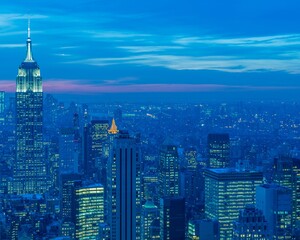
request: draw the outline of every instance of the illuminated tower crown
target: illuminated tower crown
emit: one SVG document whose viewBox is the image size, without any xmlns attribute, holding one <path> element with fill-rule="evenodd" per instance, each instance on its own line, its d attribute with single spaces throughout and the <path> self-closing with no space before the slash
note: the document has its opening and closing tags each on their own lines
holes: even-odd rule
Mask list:
<svg viewBox="0 0 300 240">
<path fill-rule="evenodd" d="M 111 127 L 108 131 L 110 134 L 116 134 L 120 131 L 117 129 L 117 126 L 114 119 L 113 117 Z"/>
</svg>

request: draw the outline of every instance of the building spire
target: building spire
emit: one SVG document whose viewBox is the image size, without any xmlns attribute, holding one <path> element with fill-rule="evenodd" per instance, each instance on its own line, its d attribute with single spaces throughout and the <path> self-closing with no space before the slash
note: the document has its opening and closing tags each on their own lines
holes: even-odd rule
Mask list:
<svg viewBox="0 0 300 240">
<path fill-rule="evenodd" d="M 117 128 L 114 118 L 113 117 L 111 127 L 108 131 L 110 134 L 117 134 L 119 131 Z"/>
<path fill-rule="evenodd" d="M 24 62 L 34 62 L 32 54 L 32 48 L 31 39 L 30 24 L 30 18 L 28 18 L 28 23 L 27 36 L 28 34 L 27 41 L 27 51 L 26 58 Z"/>
<path fill-rule="evenodd" d="M 30 39 L 30 16 L 28 19 L 28 39 Z"/>
</svg>

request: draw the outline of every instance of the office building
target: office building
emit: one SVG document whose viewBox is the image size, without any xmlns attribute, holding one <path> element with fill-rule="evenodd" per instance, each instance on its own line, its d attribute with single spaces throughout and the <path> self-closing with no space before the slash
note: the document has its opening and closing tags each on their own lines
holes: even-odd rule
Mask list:
<svg viewBox="0 0 300 240">
<path fill-rule="evenodd" d="M 111 240 L 123 240 L 140 239 L 140 171 L 140 150 L 136 143 L 135 139 L 130 137 L 127 132 L 124 131 L 119 133 L 119 134 L 114 140 L 113 148 L 108 163 L 108 182 L 107 186 L 108 190 L 107 194 L 108 200 L 108 223 L 110 226 L 111 236 Z"/>
<path fill-rule="evenodd" d="M 179 160 L 178 155 L 177 148 L 172 142 L 171 144 L 169 140 L 166 140 L 161 147 L 160 151 L 159 162 L 159 196 L 162 197 L 175 196 L 179 196 Z"/>
<path fill-rule="evenodd" d="M 300 159 L 288 156 L 284 156 L 282 155 L 274 159 L 274 165 L 273 169 L 274 169 L 273 181 L 277 184 L 288 188 L 292 190 L 292 204 L 293 210 L 292 223 L 294 228 L 300 228 L 300 191 L 298 190 L 300 187 Z"/>
<path fill-rule="evenodd" d="M 261 172 L 251 171 L 244 171 L 237 169 L 224 168 L 222 169 L 207 169 L 204 171 L 205 183 L 205 214 L 208 219 L 217 219 L 219 222 L 220 236 L 220 240 L 231 240 L 232 238 L 233 222 L 237 220 L 239 215 L 239 210 L 244 208 L 247 204 L 255 204 L 255 195 L 256 187 L 262 183 L 263 176 Z"/>
<path fill-rule="evenodd" d="M 60 130 L 59 143 L 59 148 L 60 168 L 60 173 L 78 173 L 78 157 L 76 156 L 74 138 L 74 129 L 72 128 L 63 128 Z"/>
<path fill-rule="evenodd" d="M 152 236 L 151 232 L 153 224 L 154 221 L 158 219 L 159 219 L 159 210 L 157 206 L 151 201 L 147 201 L 142 207 L 141 214 L 141 240 L 143 240 L 154 239 L 152 238 L 156 236 Z"/>
<path fill-rule="evenodd" d="M 82 240 L 86 239 L 87 240 L 97 239 L 99 235 L 99 227 L 101 223 L 104 223 L 104 187 L 100 184 L 92 184 L 94 185 L 83 186 L 76 188 L 75 193 L 76 217 L 76 235 L 75 239 Z"/>
<path fill-rule="evenodd" d="M 256 207 L 261 210 L 265 217 L 268 224 L 268 233 L 271 239 L 292 239 L 292 232 L 293 228 L 292 223 L 292 190 L 275 184 L 264 184 L 257 187 L 256 192 Z"/>
<path fill-rule="evenodd" d="M 185 199 L 180 197 L 164 197 L 160 199 L 160 234 L 161 240 L 180 240 L 185 239 Z"/>
<path fill-rule="evenodd" d="M 233 227 L 233 240 L 265 240 L 269 239 L 268 236 L 268 224 L 261 210 L 259 210 L 253 205 L 247 205 L 244 209 L 240 210 L 238 220 L 235 221 Z"/>
<path fill-rule="evenodd" d="M 227 134 L 208 134 L 207 142 L 208 148 L 208 166 L 211 168 L 225 168 L 230 166 L 230 142 L 229 135 Z"/>
</svg>

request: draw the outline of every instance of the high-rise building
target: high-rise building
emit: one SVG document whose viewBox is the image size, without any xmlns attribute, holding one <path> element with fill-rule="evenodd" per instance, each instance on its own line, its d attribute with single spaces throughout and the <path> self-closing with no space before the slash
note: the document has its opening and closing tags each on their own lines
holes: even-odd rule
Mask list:
<svg viewBox="0 0 300 240">
<path fill-rule="evenodd" d="M 185 239 L 185 199 L 180 197 L 164 197 L 160 199 L 160 234 L 161 240 L 180 240 Z"/>
<path fill-rule="evenodd" d="M 4 91 L 0 91 L 0 115 L 4 114 L 5 108 L 5 92 Z"/>
<path fill-rule="evenodd" d="M 108 164 L 108 182 L 107 186 L 108 190 L 107 194 L 108 200 L 108 221 L 111 229 L 111 240 L 123 240 L 140 239 L 140 163 L 140 150 L 136 143 L 135 139 L 130 137 L 127 132 L 120 132 L 118 136 L 114 140 L 113 149 L 112 149 Z"/>
<path fill-rule="evenodd" d="M 179 160 L 178 156 L 177 147 L 173 144 L 166 140 L 163 144 L 160 150 L 159 165 L 159 196 L 162 197 L 175 196 L 179 196 Z"/>
<path fill-rule="evenodd" d="M 147 201 L 142 207 L 141 214 L 141 240 L 145 240 L 152 239 L 156 236 L 151 236 L 152 225 L 155 220 L 159 219 L 159 210 L 157 206 L 151 201 Z"/>
<path fill-rule="evenodd" d="M 273 169 L 274 169 L 273 181 L 277 184 L 288 188 L 292 190 L 292 202 L 293 208 L 292 215 L 292 223 L 294 228 L 300 228 L 300 190 L 299 192 L 300 184 L 300 159 L 289 156 L 280 155 L 279 157 L 274 159 L 274 165 Z"/>
<path fill-rule="evenodd" d="M 251 171 L 244 171 L 237 169 L 224 168 L 220 169 L 207 169 L 204 171 L 205 183 L 205 213 L 207 218 L 212 219 L 217 219 L 219 222 L 220 236 L 220 240 L 227 240 L 232 239 L 233 222 L 237 220 L 239 215 L 239 210 L 244 208 L 246 205 L 255 203 L 255 195 L 256 187 L 262 183 L 263 176 L 261 172 Z"/>
<path fill-rule="evenodd" d="M 100 184 L 94 184 L 92 185 L 84 186 L 76 188 L 75 193 L 76 217 L 76 235 L 75 239 L 82 240 L 97 240 L 99 233 L 99 227 L 101 223 L 104 223 L 104 187 Z"/>
<path fill-rule="evenodd" d="M 208 134 L 207 142 L 208 146 L 208 164 L 210 168 L 224 168 L 229 167 L 230 163 L 229 161 L 230 159 L 230 142 L 229 135 L 227 134 Z"/>
<path fill-rule="evenodd" d="M 233 231 L 233 240 L 265 240 L 269 239 L 267 230 L 268 224 L 261 210 L 256 209 L 253 205 L 247 205 L 244 209 L 240 210 L 239 216 L 238 220 L 234 222 Z"/>
<path fill-rule="evenodd" d="M 75 195 L 75 189 L 83 185 L 81 180 L 82 176 L 78 174 L 62 174 L 60 180 L 60 204 L 61 216 L 60 216 L 62 220 L 68 222 L 72 222 L 75 224 L 76 215 L 75 212 L 75 201 L 74 203 Z"/>
<path fill-rule="evenodd" d="M 3 126 L 5 123 L 5 93 L 4 91 L 0 91 L 0 126 Z"/>
<path fill-rule="evenodd" d="M 95 179 L 100 180 L 101 174 L 102 169 L 106 169 L 106 158 L 108 157 L 109 147 L 108 131 L 109 125 L 108 121 L 104 120 L 92 120 L 91 124 L 86 125 L 84 128 L 84 165 L 85 173 L 87 177 Z M 106 178 L 105 175 L 102 179 Z"/>
<path fill-rule="evenodd" d="M 30 194 L 44 193 L 47 189 L 46 165 L 43 156 L 43 136 L 42 132 L 43 124 L 43 96 L 42 81 L 40 69 L 32 54 L 32 44 L 30 34 L 30 27 L 28 27 L 27 50 L 26 58 L 19 67 L 16 82 L 16 159 L 13 167 L 14 187 L 14 191 L 18 194 Z"/>
<path fill-rule="evenodd" d="M 91 125 L 91 149 L 92 161 L 96 163 L 95 164 L 97 169 L 101 169 L 102 167 L 102 161 L 104 157 L 108 157 L 108 134 L 109 124 L 107 120 L 92 120 Z"/>
<path fill-rule="evenodd" d="M 60 131 L 59 144 L 59 148 L 60 168 L 60 173 L 78 173 L 78 159 L 76 156 L 74 138 L 74 129 L 72 128 L 62 128 Z"/>
<path fill-rule="evenodd" d="M 197 152 L 195 148 L 190 148 L 185 151 L 186 163 L 187 163 L 185 171 L 181 173 L 184 174 L 184 190 L 183 188 L 182 192 L 184 195 L 187 205 L 187 207 L 188 211 L 195 212 L 196 205 L 200 204 L 201 190 L 201 184 L 203 184 L 203 175 L 201 169 L 200 171 L 200 166 L 197 161 Z"/>
<path fill-rule="evenodd" d="M 268 225 L 268 233 L 270 237 L 269 239 L 292 239 L 292 232 L 293 228 L 292 223 L 292 190 L 275 184 L 264 184 L 257 187 L 256 192 L 256 207 L 262 211 L 267 221 Z"/>
</svg>

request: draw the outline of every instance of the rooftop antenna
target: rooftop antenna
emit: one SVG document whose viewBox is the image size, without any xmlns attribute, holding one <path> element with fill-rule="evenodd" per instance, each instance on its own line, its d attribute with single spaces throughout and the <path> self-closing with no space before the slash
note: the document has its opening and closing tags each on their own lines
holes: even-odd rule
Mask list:
<svg viewBox="0 0 300 240">
<path fill-rule="evenodd" d="M 30 39 L 30 33 L 31 35 L 30 30 L 30 16 L 28 16 L 28 39 Z"/>
</svg>

